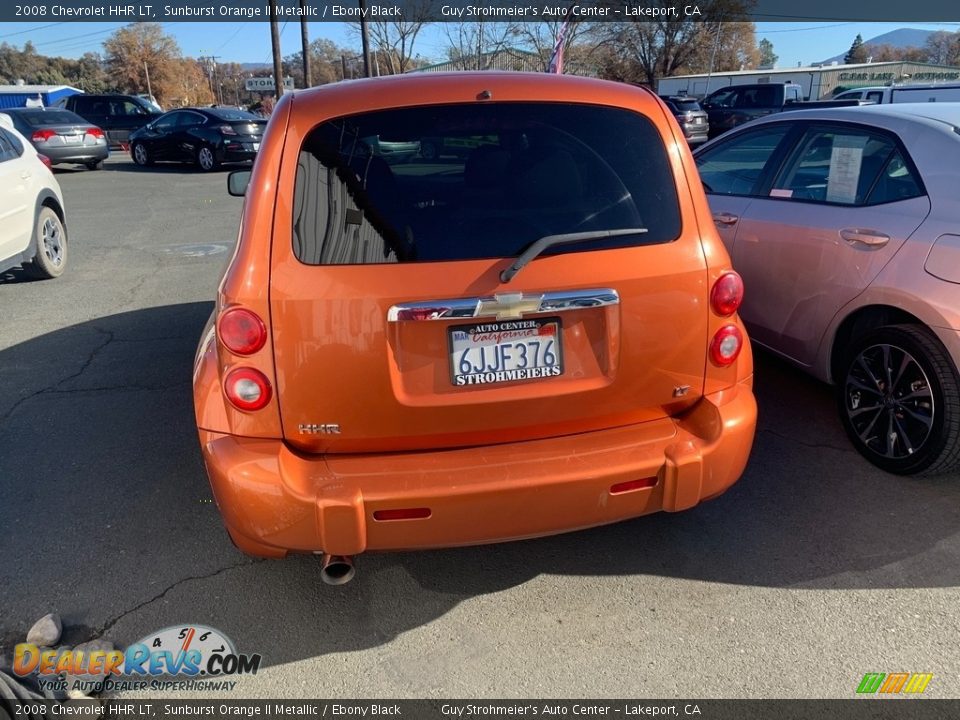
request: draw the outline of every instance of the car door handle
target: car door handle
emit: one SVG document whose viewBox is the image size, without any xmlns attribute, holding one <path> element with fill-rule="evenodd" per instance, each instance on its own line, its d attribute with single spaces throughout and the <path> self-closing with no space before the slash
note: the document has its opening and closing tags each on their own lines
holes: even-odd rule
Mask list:
<svg viewBox="0 0 960 720">
<path fill-rule="evenodd" d="M 713 215 L 714 222 L 726 225 L 732 225 L 739 221 L 739 216 L 725 212 L 717 213 Z"/>
<path fill-rule="evenodd" d="M 890 240 L 890 236 L 873 230 L 857 228 L 845 228 L 840 231 L 840 236 L 849 243 L 857 243 L 873 247 L 880 247 L 886 245 Z"/>
</svg>

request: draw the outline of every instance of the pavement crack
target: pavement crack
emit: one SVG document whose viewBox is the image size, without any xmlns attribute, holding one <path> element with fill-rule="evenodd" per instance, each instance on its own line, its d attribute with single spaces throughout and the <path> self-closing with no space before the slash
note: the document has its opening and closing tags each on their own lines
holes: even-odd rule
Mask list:
<svg viewBox="0 0 960 720">
<path fill-rule="evenodd" d="M 850 446 L 841 447 L 828 443 L 817 443 L 806 441 L 794 435 L 788 435 L 766 428 L 758 428 L 759 432 L 769 434 L 782 439 L 797 443 L 805 447 L 813 449 L 827 449 L 845 453 L 855 453 L 855 450 Z"/>
<path fill-rule="evenodd" d="M 94 327 L 96 332 L 107 337 L 104 341 L 91 350 L 80 369 L 48 386 L 27 395 L 15 402 L 0 418 L 0 423 L 4 422 L 9 419 L 18 408 L 28 401 L 40 395 L 58 392 L 65 392 L 58 389 L 65 383 L 79 377 L 89 368 L 101 351 L 114 341 L 114 333 L 109 331 Z"/>
<path fill-rule="evenodd" d="M 250 558 L 245 560 L 216 570 L 207 574 L 191 576 L 175 581 L 156 595 L 142 602 L 111 619 L 94 632 L 92 639 L 102 637 L 119 622 L 128 616 L 163 598 L 173 590 L 182 585 L 194 581 L 210 579 L 233 570 L 265 562 L 266 558 Z"/>
</svg>

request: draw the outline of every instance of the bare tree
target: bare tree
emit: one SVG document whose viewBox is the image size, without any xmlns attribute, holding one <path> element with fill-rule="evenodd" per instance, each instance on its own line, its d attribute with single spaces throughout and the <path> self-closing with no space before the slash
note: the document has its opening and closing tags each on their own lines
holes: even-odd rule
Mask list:
<svg viewBox="0 0 960 720">
<path fill-rule="evenodd" d="M 718 61 L 724 58 L 737 58 L 736 63 L 747 65 L 760 56 L 755 44 L 750 47 L 731 45 L 726 54 L 721 54 L 724 34 L 731 36 L 730 30 L 737 29 L 736 37 L 754 39 L 752 23 L 744 23 L 752 0 L 709 0 L 698 5 L 701 14 L 697 19 L 649 20 L 612 23 L 605 26 L 607 37 L 605 71 L 606 76 L 655 86 L 657 79 L 691 70 L 705 64 L 717 69 Z M 732 59 L 721 64 L 733 64 Z"/>
<path fill-rule="evenodd" d="M 401 74 L 415 67 L 415 42 L 426 25 L 431 14 L 433 0 L 412 0 L 404 5 L 403 19 L 367 19 L 366 23 L 373 52 L 381 74 Z M 360 32 L 359 22 L 353 26 L 358 36 Z"/>
<path fill-rule="evenodd" d="M 523 47 L 532 51 L 540 58 L 540 71 L 547 71 L 560 31 L 566 21 L 559 19 L 517 24 L 513 28 L 514 36 Z M 564 33 L 563 49 L 565 54 L 567 70 L 575 72 L 576 60 L 587 57 L 599 46 L 596 40 L 600 40 L 597 23 L 579 21 L 568 23 Z M 571 49 L 579 45 L 581 52 L 571 52 Z M 588 38 L 590 43 L 584 43 Z"/>
<path fill-rule="evenodd" d="M 957 65 L 960 61 L 960 32 L 936 31 L 929 36 L 926 43 L 926 48 L 928 55 L 928 62 L 936 64 L 949 65 Z"/>
<path fill-rule="evenodd" d="M 444 28 L 449 44 L 447 51 L 448 58 L 456 63 L 456 70 L 483 70 L 490 69 L 490 64 L 497 55 L 512 46 L 517 40 L 517 26 L 507 23 L 480 21 L 445 23 Z"/>
</svg>

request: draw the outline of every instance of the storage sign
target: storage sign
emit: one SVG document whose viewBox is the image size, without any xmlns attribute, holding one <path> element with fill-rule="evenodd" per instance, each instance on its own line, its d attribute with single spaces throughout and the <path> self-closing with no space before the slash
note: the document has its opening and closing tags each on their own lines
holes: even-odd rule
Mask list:
<svg viewBox="0 0 960 720">
<path fill-rule="evenodd" d="M 248 78 L 245 83 L 245 87 L 247 91 L 258 92 L 271 92 L 275 91 L 275 83 L 273 77 L 256 77 L 252 78 Z M 292 77 L 285 77 L 283 83 L 285 89 L 294 90 L 294 82 Z"/>
</svg>

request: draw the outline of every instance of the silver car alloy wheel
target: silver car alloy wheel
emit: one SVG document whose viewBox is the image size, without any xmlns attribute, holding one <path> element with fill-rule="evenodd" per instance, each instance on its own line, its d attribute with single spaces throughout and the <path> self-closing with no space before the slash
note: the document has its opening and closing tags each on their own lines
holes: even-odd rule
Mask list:
<svg viewBox="0 0 960 720">
<path fill-rule="evenodd" d="M 201 168 L 206 171 L 212 170 L 215 165 L 215 158 L 212 150 L 207 147 L 202 147 L 198 152 L 198 161 Z"/>
<path fill-rule="evenodd" d="M 929 380 L 925 371 L 913 356 L 902 348 L 888 344 L 876 344 L 863 349 L 851 365 L 845 380 L 845 408 L 851 425 L 865 447 L 877 454 L 890 459 L 901 459 L 914 455 L 929 438 L 933 426 L 936 408 Z"/>
<path fill-rule="evenodd" d="M 41 241 L 43 246 L 43 251 L 47 257 L 55 266 L 59 267 L 63 262 L 63 234 L 61 225 L 52 218 L 47 218 L 43 224 Z"/>
</svg>

